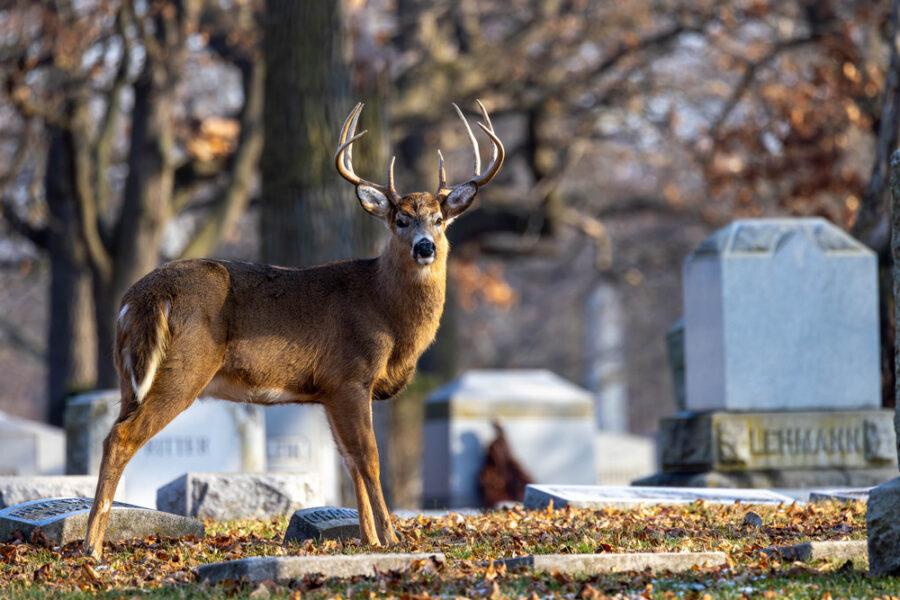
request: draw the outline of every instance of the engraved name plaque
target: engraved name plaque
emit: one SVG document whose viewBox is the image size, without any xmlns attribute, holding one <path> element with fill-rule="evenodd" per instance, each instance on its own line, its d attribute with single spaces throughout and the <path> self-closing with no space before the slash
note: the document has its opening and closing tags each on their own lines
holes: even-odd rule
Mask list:
<svg viewBox="0 0 900 600">
<path fill-rule="evenodd" d="M 295 542 L 301 542 L 309 539 L 318 540 L 336 539 L 345 540 L 359 537 L 358 512 L 354 509 L 330 506 L 301 509 L 295 512 L 292 516 L 284 538 L 284 543 Z"/>
<path fill-rule="evenodd" d="M 0 510 L 0 542 L 12 540 L 14 530 L 21 530 L 27 537 L 38 525 L 55 544 L 62 545 L 84 537 L 88 515 L 94 501 L 90 498 L 47 498 L 23 503 Z M 110 510 L 109 527 L 106 537 L 107 541 L 119 541 L 156 535 L 166 537 L 181 537 L 185 535 L 204 536 L 204 526 L 195 520 L 115 501 Z"/>
</svg>

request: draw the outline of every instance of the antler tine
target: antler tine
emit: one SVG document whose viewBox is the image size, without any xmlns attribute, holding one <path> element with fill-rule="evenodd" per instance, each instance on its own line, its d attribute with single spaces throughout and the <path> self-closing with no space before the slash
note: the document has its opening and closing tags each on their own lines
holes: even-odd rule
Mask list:
<svg viewBox="0 0 900 600">
<path fill-rule="evenodd" d="M 497 137 L 492 128 L 488 128 L 484 123 L 478 123 L 479 127 L 486 133 L 491 140 L 493 146 L 491 163 L 483 174 L 472 179 L 475 184 L 480 187 L 490 182 L 499 171 L 505 156 L 505 150 L 499 138 Z"/>
<path fill-rule="evenodd" d="M 464 125 L 473 148 L 474 162 L 474 171 L 473 178 L 479 176 L 480 172 L 480 156 L 478 144 L 473 132 L 467 120 L 458 106 L 454 103 L 452 103 L 453 106 Z"/>
<path fill-rule="evenodd" d="M 446 173 L 444 167 L 444 160 L 440 148 L 437 151 L 439 162 L 439 181 L 438 188 L 439 192 L 447 188 L 446 179 Z"/>
<path fill-rule="evenodd" d="M 393 203 L 400 198 L 394 186 L 394 157 L 391 161 L 388 174 L 388 186 L 383 186 L 361 178 L 354 171 L 352 163 L 352 144 L 368 133 L 367 129 L 356 135 L 355 131 L 364 103 L 358 103 L 350 113 L 342 126 L 339 139 L 339 145 L 334 157 L 335 166 L 340 175 L 355 186 L 364 185 L 377 189 L 388 196 Z"/>
<path fill-rule="evenodd" d="M 480 109 L 485 123 L 492 133 L 494 129 L 487 111 L 480 99 L 476 99 L 476 102 Z M 497 148 L 493 143 L 491 149 L 490 159 L 492 163 L 496 159 L 497 153 Z"/>
<path fill-rule="evenodd" d="M 364 105 L 361 101 L 355 109 L 350 123 L 348 135 L 351 137 L 354 136 L 361 112 Z M 352 145 L 347 147 L 345 155 L 345 163 L 349 165 L 352 170 Z"/>
</svg>

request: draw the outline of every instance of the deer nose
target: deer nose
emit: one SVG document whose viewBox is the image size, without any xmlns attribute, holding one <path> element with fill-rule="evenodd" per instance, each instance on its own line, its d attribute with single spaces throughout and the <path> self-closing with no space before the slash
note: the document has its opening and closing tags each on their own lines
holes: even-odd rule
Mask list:
<svg viewBox="0 0 900 600">
<path fill-rule="evenodd" d="M 435 255 L 435 245 L 432 240 L 426 238 L 420 240 L 415 244 L 413 249 L 415 258 L 429 258 Z"/>
</svg>

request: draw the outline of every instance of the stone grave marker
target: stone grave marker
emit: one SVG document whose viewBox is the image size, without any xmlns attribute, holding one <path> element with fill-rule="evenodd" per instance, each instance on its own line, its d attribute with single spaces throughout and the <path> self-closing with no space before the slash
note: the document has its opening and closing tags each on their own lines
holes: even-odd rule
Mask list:
<svg viewBox="0 0 900 600">
<path fill-rule="evenodd" d="M 861 501 L 865 504 L 868 500 L 871 487 L 863 488 L 842 488 L 822 490 L 811 490 L 809 496 L 810 503 L 817 503 L 831 501 L 840 503 L 850 501 Z"/>
<path fill-rule="evenodd" d="M 308 507 L 323 504 L 318 473 L 187 473 L 157 490 L 156 506 L 159 510 L 200 519 L 226 520 L 240 518 L 266 519 L 290 513 Z"/>
<path fill-rule="evenodd" d="M 572 574 L 591 575 L 650 570 L 654 572 L 681 572 L 693 570 L 697 568 L 725 566 L 728 558 L 724 552 L 661 552 L 659 553 L 614 553 L 592 554 L 558 554 L 532 555 L 503 559 L 495 562 L 503 564 L 509 569 L 524 567 L 536 572 L 549 573 L 555 572 Z"/>
<path fill-rule="evenodd" d="M 252 582 L 270 580 L 280 583 L 302 578 L 307 575 L 319 574 L 329 578 L 335 577 L 374 576 L 376 572 L 399 571 L 431 561 L 438 565 L 445 561 L 444 555 L 439 553 L 381 553 L 325 556 L 288 556 L 254 557 L 199 566 L 196 570 L 198 581 L 213 584 L 228 579 L 235 581 L 243 580 Z"/>
<path fill-rule="evenodd" d="M 11 541 L 15 530 L 21 530 L 27 538 L 33 529 L 39 526 L 52 542 L 60 546 L 84 538 L 88 515 L 93 502 L 92 498 L 50 498 L 23 503 L 0 510 L 0 541 Z M 190 535 L 200 538 L 205 537 L 204 525 L 196 520 L 118 502 L 114 502 L 110 510 L 108 530 L 105 537 L 105 541 L 120 541 L 146 537 L 150 535 L 175 538 Z"/>
<path fill-rule="evenodd" d="M 497 419 L 503 427 L 513 455 L 537 481 L 564 484 L 595 484 L 594 432 L 594 399 L 591 393 L 546 370 L 484 370 L 469 371 L 429 396 L 426 403 L 426 419 L 423 438 L 423 506 L 430 508 L 478 507 L 477 476 L 483 465 L 485 449 L 495 437 L 492 420 Z"/>
<path fill-rule="evenodd" d="M 600 508 L 605 507 L 628 508 L 640 505 L 665 505 L 686 504 L 701 500 L 714 504 L 731 504 L 738 501 L 745 504 L 792 504 L 796 500 L 786 495 L 767 490 L 751 489 L 678 488 L 658 487 L 577 486 L 536 485 L 527 485 L 524 504 L 526 509 L 545 509 L 552 500 L 554 508 L 569 506 L 576 508 Z"/>
<path fill-rule="evenodd" d="M 283 543 L 302 542 L 309 539 L 318 540 L 345 540 L 359 538 L 358 512 L 354 509 L 332 506 L 321 506 L 296 511 L 292 516 L 284 537 Z"/>
<path fill-rule="evenodd" d="M 157 489 L 188 472 L 265 472 L 265 426 L 261 407 L 219 400 L 201 399 L 196 401 L 139 450 L 125 468 L 117 496 L 127 502 L 144 506 L 155 506 Z M 66 412 L 66 428 L 69 435 L 68 447 L 71 466 L 67 471 L 71 473 L 79 469 L 85 469 L 85 474 L 98 474 L 103 442 L 118 413 L 119 393 L 96 392 L 71 399 Z"/>
<path fill-rule="evenodd" d="M 627 486 L 637 479 L 649 476 L 657 470 L 657 450 L 655 440 L 647 437 L 623 433 L 599 431 L 595 435 L 595 448 L 596 482 L 602 485 Z"/>
<path fill-rule="evenodd" d="M 685 259 L 683 268 L 687 410 L 772 410 L 875 409 L 881 408 L 877 258 L 871 250 L 822 218 L 737 220 L 708 237 Z"/>
<path fill-rule="evenodd" d="M 65 453 L 65 435 L 62 429 L 37 422 L 12 416 L 0 411 L 0 475 L 60 475 L 64 473 Z"/>
</svg>

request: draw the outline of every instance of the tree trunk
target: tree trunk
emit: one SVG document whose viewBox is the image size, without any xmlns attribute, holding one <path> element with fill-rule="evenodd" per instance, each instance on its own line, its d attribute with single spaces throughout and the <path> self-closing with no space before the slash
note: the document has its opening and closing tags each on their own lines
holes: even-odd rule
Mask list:
<svg viewBox="0 0 900 600">
<path fill-rule="evenodd" d="M 340 3 L 287 0 L 268 0 L 265 37 L 266 82 L 265 101 L 265 143 L 262 162 L 263 199 L 260 219 L 263 261 L 270 263 L 303 266 L 373 253 L 373 237 L 365 233 L 373 227 L 374 220 L 361 209 L 351 187 L 335 171 L 333 163 L 340 128 L 350 108 L 350 84 L 344 49 Z M 357 156 L 371 155 L 380 144 L 371 133 L 355 147 Z M 363 118 L 368 123 L 377 123 L 373 116 L 364 112 Z"/>
<path fill-rule="evenodd" d="M 93 305 L 91 295 L 91 275 L 85 250 L 80 238 L 72 186 L 73 169 L 71 147 L 65 140 L 66 133 L 54 128 L 50 135 L 45 183 L 47 205 L 52 217 L 52 225 L 49 229 L 48 245 L 51 274 L 50 299 L 50 315 L 47 356 L 47 382 L 49 399 L 46 415 L 47 422 L 58 426 L 62 425 L 66 398 L 73 392 L 93 387 L 96 377 L 97 348 L 93 316 Z"/>
</svg>

